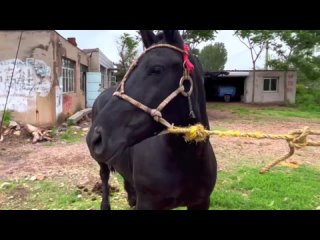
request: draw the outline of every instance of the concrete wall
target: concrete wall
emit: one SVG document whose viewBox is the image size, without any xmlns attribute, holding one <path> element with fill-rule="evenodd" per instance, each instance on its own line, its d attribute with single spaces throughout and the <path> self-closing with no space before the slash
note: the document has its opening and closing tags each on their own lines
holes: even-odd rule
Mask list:
<svg viewBox="0 0 320 240">
<path fill-rule="evenodd" d="M 84 65 L 88 66 L 88 60 L 87 55 L 74 46 L 54 31 L 24 31 L 23 33 L 16 66 L 10 91 L 10 95 L 7 108 L 14 111 L 12 115 L 15 120 L 36 125 L 54 125 L 58 119 L 63 120 L 66 116 L 71 114 L 85 106 L 85 94 L 80 89 L 80 63 Z M 5 99 L 8 91 L 14 64 L 14 60 L 19 41 L 21 31 L 0 31 L 0 111 L 4 109 Z M 76 62 L 75 76 L 76 78 L 76 90 L 74 93 L 62 94 L 62 57 L 66 57 Z"/>
<path fill-rule="evenodd" d="M 105 77 L 102 84 L 103 88 L 107 88 L 111 87 L 111 73 L 109 69 L 113 69 L 114 67 L 114 66 L 111 60 L 109 60 L 100 50 L 99 53 L 99 57 L 100 65 L 101 65 L 106 69 L 105 76 Z"/>
<path fill-rule="evenodd" d="M 99 51 L 94 51 L 88 54 L 90 61 L 89 68 L 89 72 L 100 72 L 100 64 L 99 55 Z"/>
<path fill-rule="evenodd" d="M 257 70 L 256 73 L 256 77 L 255 92 L 254 103 L 283 103 L 287 101 L 290 103 L 295 103 L 296 81 L 297 76 L 296 72 L 290 71 L 291 72 L 277 71 L 265 71 Z M 244 102 L 249 103 L 253 102 L 252 101 L 253 77 L 253 73 L 254 72 L 250 71 L 250 75 L 246 78 L 245 83 L 245 91 Z M 273 92 L 268 92 L 263 90 L 264 78 L 278 78 L 277 91 Z"/>
<path fill-rule="evenodd" d="M 287 99 L 289 103 L 293 104 L 295 103 L 296 95 L 296 90 L 297 76 L 297 72 L 291 71 L 289 71 L 286 76 L 287 82 L 287 92 L 286 90 L 287 95 Z"/>
<path fill-rule="evenodd" d="M 84 49 L 83 51 L 88 55 L 89 59 L 89 72 L 101 72 L 104 70 L 106 70 L 102 73 L 104 74 L 104 79 L 101 80 L 100 91 L 104 91 L 102 90 L 111 86 L 111 71 L 113 71 L 114 67 L 114 66 L 113 62 L 109 59 L 108 60 L 107 56 L 102 53 L 99 48 L 95 48 L 93 49 Z M 102 66 L 103 68 L 100 67 Z"/>
<path fill-rule="evenodd" d="M 42 124 L 46 125 L 55 121 L 55 92 L 54 87 L 55 79 L 53 59 L 53 55 L 54 43 L 52 39 L 53 35 L 53 31 L 24 31 L 23 33 L 17 61 L 13 77 L 7 109 L 14 111 L 13 116 L 16 120 L 38 125 Z M 0 31 L 0 111 L 3 111 L 6 96 L 8 92 L 11 76 L 13 71 L 14 61 L 19 41 L 21 31 Z"/>
<path fill-rule="evenodd" d="M 57 47 L 54 55 L 57 67 L 55 69 L 59 84 L 59 88 L 56 87 L 57 91 L 56 96 L 56 115 L 58 122 L 64 120 L 65 118 L 82 109 L 85 108 L 85 94 L 80 88 L 80 64 L 88 66 L 88 56 L 78 48 L 73 45 L 61 36 L 59 34 L 55 34 L 55 42 L 57 43 Z M 66 58 L 72 60 L 76 63 L 75 68 L 75 91 L 68 93 L 62 93 L 62 58 Z M 62 101 L 62 106 L 60 105 Z"/>
</svg>

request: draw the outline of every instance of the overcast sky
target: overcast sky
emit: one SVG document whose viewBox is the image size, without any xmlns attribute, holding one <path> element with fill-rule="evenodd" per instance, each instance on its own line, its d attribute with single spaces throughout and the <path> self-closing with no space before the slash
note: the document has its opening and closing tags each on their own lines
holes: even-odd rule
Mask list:
<svg viewBox="0 0 320 240">
<path fill-rule="evenodd" d="M 123 32 L 127 32 L 131 34 L 136 34 L 136 30 L 57 30 L 62 36 L 66 38 L 71 37 L 75 37 L 79 48 L 83 49 L 86 48 L 98 48 L 112 61 L 116 63 L 119 59 L 117 47 L 117 41 Z M 243 70 L 252 69 L 252 65 L 251 61 L 250 52 L 238 39 L 237 37 L 233 36 L 233 30 L 221 30 L 218 34 L 214 41 L 210 42 L 203 43 L 199 45 L 200 50 L 204 46 L 210 43 L 220 42 L 224 43 L 228 53 L 228 58 L 225 67 L 226 70 L 235 70 L 233 69 Z M 257 63 L 257 68 L 263 68 L 265 55 L 264 51 Z"/>
</svg>

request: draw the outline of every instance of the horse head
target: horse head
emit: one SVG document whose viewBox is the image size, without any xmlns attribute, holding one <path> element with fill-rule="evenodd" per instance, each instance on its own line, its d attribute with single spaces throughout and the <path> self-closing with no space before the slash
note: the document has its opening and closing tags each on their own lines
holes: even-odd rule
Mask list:
<svg viewBox="0 0 320 240">
<path fill-rule="evenodd" d="M 124 78 L 113 95 L 100 110 L 93 120 L 91 128 L 87 136 L 87 143 L 91 154 L 97 161 L 110 161 L 120 155 L 125 149 L 138 143 L 159 133 L 166 128 L 168 124 L 178 126 L 185 126 L 198 122 L 202 123 L 204 126 L 209 127 L 208 120 L 205 108 L 205 99 L 202 78 L 202 69 L 200 63 L 191 54 L 187 55 L 187 49 L 178 30 L 165 30 L 156 36 L 153 31 L 145 30 L 140 31 L 145 50 L 136 61 L 131 66 Z M 187 69 L 186 64 L 195 66 L 191 71 Z"/>
</svg>

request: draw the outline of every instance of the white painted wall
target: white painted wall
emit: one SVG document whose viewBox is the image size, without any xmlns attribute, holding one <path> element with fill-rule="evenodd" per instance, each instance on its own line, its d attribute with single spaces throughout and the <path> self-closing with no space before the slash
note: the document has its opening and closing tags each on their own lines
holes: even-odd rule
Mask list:
<svg viewBox="0 0 320 240">
<path fill-rule="evenodd" d="M 287 86 L 286 90 L 287 94 L 287 101 L 292 104 L 295 103 L 296 87 L 296 81 L 297 77 L 296 72 L 290 71 L 286 73 L 283 71 L 256 71 L 256 77 L 255 94 L 254 103 L 275 103 L 286 102 L 285 97 L 285 81 L 287 81 Z M 245 92 L 244 100 L 247 104 L 252 102 L 253 74 L 251 71 L 250 74 L 245 81 Z M 278 81 L 277 91 L 273 92 L 268 92 L 263 90 L 264 78 L 274 78 L 272 77 L 280 79 Z"/>
<path fill-rule="evenodd" d="M 8 110 L 12 110 L 18 112 L 26 112 L 30 104 L 33 106 L 36 99 L 37 94 L 41 97 L 46 97 L 49 93 L 51 89 L 52 84 L 51 75 L 51 69 L 44 61 L 32 58 L 28 58 L 24 61 L 17 59 L 16 64 L 13 75 L 7 107 Z M 11 78 L 14 66 L 15 59 L 8 59 L 6 60 L 0 61 L 0 111 L 3 111 L 7 94 L 8 94 Z"/>
</svg>

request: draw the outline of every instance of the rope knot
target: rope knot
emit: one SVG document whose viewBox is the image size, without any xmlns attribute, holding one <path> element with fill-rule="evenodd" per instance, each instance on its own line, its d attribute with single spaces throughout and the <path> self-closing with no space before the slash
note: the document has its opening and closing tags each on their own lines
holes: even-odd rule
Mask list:
<svg viewBox="0 0 320 240">
<path fill-rule="evenodd" d="M 298 149 L 304 147 L 305 145 L 306 147 L 308 143 L 307 141 L 307 137 L 311 132 L 309 127 L 304 127 L 302 130 L 294 131 L 289 134 L 291 134 L 295 136 L 291 141 L 289 140 L 294 147 Z"/>
<path fill-rule="evenodd" d="M 192 126 L 186 127 L 172 127 L 168 128 L 168 132 L 170 133 L 177 134 L 183 134 L 184 136 L 185 141 L 188 142 L 194 141 L 196 142 L 205 141 L 208 137 L 210 134 L 204 127 L 204 126 L 200 124 L 197 124 Z"/>
<path fill-rule="evenodd" d="M 162 118 L 162 115 L 160 111 L 156 109 L 151 109 L 150 114 L 154 119 L 155 121 L 159 122 L 160 118 Z"/>
<path fill-rule="evenodd" d="M 196 124 L 196 125 L 189 127 L 187 132 L 186 133 L 184 137 L 187 142 L 193 141 L 198 142 L 206 140 L 206 139 L 208 136 L 205 129 L 203 125 L 199 124 Z"/>
</svg>

